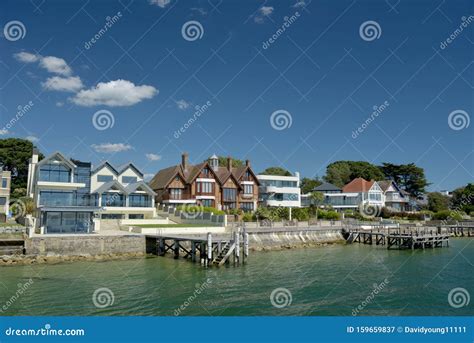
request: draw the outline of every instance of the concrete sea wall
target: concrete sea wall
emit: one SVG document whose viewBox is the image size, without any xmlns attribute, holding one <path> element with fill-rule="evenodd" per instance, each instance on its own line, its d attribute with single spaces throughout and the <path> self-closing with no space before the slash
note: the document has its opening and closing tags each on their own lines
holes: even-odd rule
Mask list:
<svg viewBox="0 0 474 343">
<path fill-rule="evenodd" d="M 249 248 L 255 251 L 266 250 L 285 249 L 292 248 L 317 246 L 326 244 L 343 242 L 345 241 L 340 230 L 331 229 L 310 231 L 306 230 L 293 230 L 289 231 L 270 232 L 254 232 L 249 233 Z"/>
</svg>

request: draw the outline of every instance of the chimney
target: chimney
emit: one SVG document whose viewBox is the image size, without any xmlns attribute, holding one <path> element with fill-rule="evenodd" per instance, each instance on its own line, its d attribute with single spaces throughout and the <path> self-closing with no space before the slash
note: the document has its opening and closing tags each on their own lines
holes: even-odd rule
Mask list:
<svg viewBox="0 0 474 343">
<path fill-rule="evenodd" d="M 230 173 L 232 166 L 232 159 L 229 155 L 229 157 L 227 157 L 227 168 Z"/>
<path fill-rule="evenodd" d="M 39 150 L 35 147 L 33 149 L 32 159 L 32 163 L 36 164 L 37 163 L 38 163 L 39 154 Z"/>
<path fill-rule="evenodd" d="M 250 160 L 247 159 L 245 162 L 246 166 L 249 167 L 250 167 Z"/>
<path fill-rule="evenodd" d="M 182 154 L 182 162 L 181 162 L 183 170 L 187 170 L 188 166 L 188 156 L 189 156 L 187 152 L 186 152 Z"/>
</svg>

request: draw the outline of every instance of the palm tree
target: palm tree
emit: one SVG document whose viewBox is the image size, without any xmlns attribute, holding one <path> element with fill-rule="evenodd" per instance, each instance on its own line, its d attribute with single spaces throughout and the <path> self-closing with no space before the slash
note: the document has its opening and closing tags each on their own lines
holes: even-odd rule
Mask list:
<svg viewBox="0 0 474 343">
<path fill-rule="evenodd" d="M 310 196 L 311 202 L 311 204 L 315 206 L 316 208 L 316 219 L 318 219 L 318 210 L 319 206 L 323 203 L 324 199 L 324 197 L 323 193 L 319 192 L 312 192 Z"/>
</svg>

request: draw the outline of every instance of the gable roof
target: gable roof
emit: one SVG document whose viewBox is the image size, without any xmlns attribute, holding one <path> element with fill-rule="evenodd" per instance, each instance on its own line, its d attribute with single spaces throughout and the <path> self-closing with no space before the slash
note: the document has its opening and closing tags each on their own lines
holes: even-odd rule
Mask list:
<svg viewBox="0 0 474 343">
<path fill-rule="evenodd" d="M 143 173 L 132 163 L 130 162 L 120 166 L 116 169 L 111 163 L 107 161 L 103 161 L 92 171 L 92 175 L 96 173 L 104 167 L 109 167 L 112 172 L 117 176 L 121 175 L 124 171 L 130 167 L 131 168 L 140 176 L 143 177 Z"/>
<path fill-rule="evenodd" d="M 342 191 L 341 188 L 338 187 L 332 184 L 327 182 L 323 182 L 322 184 L 314 188 L 313 191 L 317 191 L 321 192 L 326 191 Z"/>
<path fill-rule="evenodd" d="M 46 163 L 50 160 L 55 157 L 57 157 L 70 167 L 72 169 L 73 169 L 77 167 L 73 162 L 58 151 L 56 151 L 47 157 L 38 162 L 38 164 L 36 165 L 40 166 Z"/>
<path fill-rule="evenodd" d="M 129 194 L 128 193 L 125 187 L 121 185 L 121 183 L 116 180 L 114 180 L 105 183 L 98 188 L 96 190 L 91 193 L 94 193 L 101 194 L 109 190 L 114 186 L 116 186 L 122 193 L 127 194 Z"/>
<path fill-rule="evenodd" d="M 130 194 L 136 191 L 138 188 L 143 187 L 148 194 L 152 195 L 156 195 L 156 194 L 144 181 L 140 181 L 135 183 L 130 184 L 126 187 L 125 188 L 127 193 Z"/>
<path fill-rule="evenodd" d="M 367 192 L 371 189 L 375 182 L 376 181 L 370 180 L 372 181 L 368 181 L 362 178 L 357 178 L 346 184 L 341 190 L 345 193 L 358 193 L 363 192 L 361 193 Z"/>
</svg>

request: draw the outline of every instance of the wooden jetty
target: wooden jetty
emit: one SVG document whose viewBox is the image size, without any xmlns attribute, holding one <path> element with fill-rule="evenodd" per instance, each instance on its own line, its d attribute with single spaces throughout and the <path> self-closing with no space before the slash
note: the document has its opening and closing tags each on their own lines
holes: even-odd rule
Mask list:
<svg viewBox="0 0 474 343">
<path fill-rule="evenodd" d="M 353 243 L 355 242 L 372 245 L 373 244 L 387 246 L 387 249 L 415 249 L 436 248 L 445 246 L 449 246 L 449 242 L 450 234 L 431 230 L 418 230 L 384 229 L 373 230 L 351 229 L 349 230 L 343 230 L 343 234 L 346 239 L 347 243 Z"/>
<path fill-rule="evenodd" d="M 245 263 L 249 256 L 248 234 L 239 230 L 232 233 L 230 238 L 220 237 L 214 237 L 210 232 L 205 236 L 184 236 L 146 235 L 147 247 L 147 251 L 155 254 L 159 256 L 163 256 L 167 253 L 172 253 L 175 259 L 183 258 L 189 259 L 193 262 L 200 262 L 202 265 L 209 266 L 213 265 L 220 266 L 230 263 L 232 259 L 234 265 L 238 265 Z"/>
</svg>

